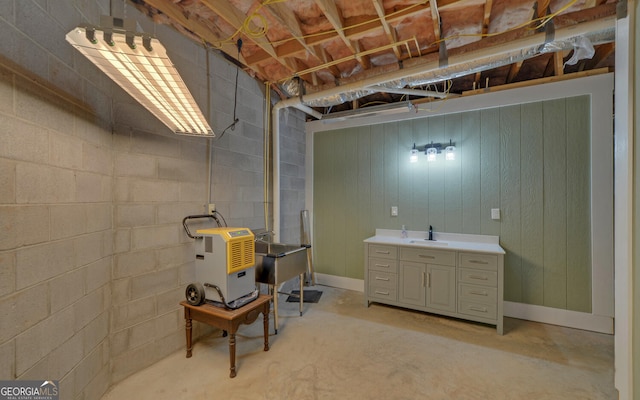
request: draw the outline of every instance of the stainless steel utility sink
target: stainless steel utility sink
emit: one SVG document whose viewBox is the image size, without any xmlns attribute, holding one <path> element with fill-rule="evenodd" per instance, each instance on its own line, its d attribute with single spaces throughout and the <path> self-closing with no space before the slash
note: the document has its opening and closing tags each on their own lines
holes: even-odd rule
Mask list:
<svg viewBox="0 0 640 400">
<path fill-rule="evenodd" d="M 267 243 L 255 242 L 255 249 L 256 273 L 256 281 L 262 283 L 273 285 L 278 285 L 306 272 L 307 270 L 307 247 L 298 245 L 294 245 L 275 243 Z"/>
<path fill-rule="evenodd" d="M 274 323 L 276 335 L 278 330 L 278 287 L 283 283 L 297 276 L 300 276 L 300 289 L 299 293 L 300 297 L 300 314 L 302 317 L 303 305 L 304 275 L 307 271 L 308 245 L 295 245 L 257 241 L 255 243 L 255 275 L 256 282 L 263 283 L 268 285 L 273 295 L 274 311 Z"/>
</svg>

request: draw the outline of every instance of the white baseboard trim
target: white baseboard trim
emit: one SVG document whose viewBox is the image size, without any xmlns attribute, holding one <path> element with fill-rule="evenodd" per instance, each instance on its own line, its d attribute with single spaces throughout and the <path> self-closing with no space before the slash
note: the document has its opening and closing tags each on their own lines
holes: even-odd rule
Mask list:
<svg viewBox="0 0 640 400">
<path fill-rule="evenodd" d="M 614 334 L 614 321 L 613 317 L 592 314 L 561 309 L 513 302 L 503 301 L 503 316 L 562 326 L 608 334 Z"/>
<path fill-rule="evenodd" d="M 505 301 L 503 303 L 503 310 L 504 316 L 578 329 L 591 331 L 608 334 L 614 334 L 614 321 L 613 317 L 592 314 L 548 307 Z M 317 284 L 327 286 L 356 291 L 364 292 L 364 280 L 319 273 L 315 273 L 315 280 Z"/>
<path fill-rule="evenodd" d="M 316 284 L 350 290 L 364 292 L 364 280 L 338 276 L 319 273 L 314 273 L 315 279 Z"/>
</svg>

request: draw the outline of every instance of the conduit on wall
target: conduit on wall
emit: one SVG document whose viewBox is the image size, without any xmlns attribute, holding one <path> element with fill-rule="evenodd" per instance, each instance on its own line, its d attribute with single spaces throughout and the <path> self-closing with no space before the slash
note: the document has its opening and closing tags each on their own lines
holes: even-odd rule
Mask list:
<svg viewBox="0 0 640 400">
<path fill-rule="evenodd" d="M 403 69 L 333 88 L 283 100 L 274 105 L 272 109 L 273 139 L 273 222 L 274 242 L 280 235 L 280 150 L 279 145 L 280 111 L 289 107 L 294 107 L 318 119 L 322 118 L 322 114 L 310 107 L 324 107 L 351 101 L 386 88 L 393 89 L 401 89 L 407 86 L 419 86 L 459 77 L 532 58 L 541 54 L 572 49 L 577 46 L 585 37 L 593 43 L 611 42 L 615 40 L 616 24 L 615 16 L 605 19 L 588 22 L 556 30 L 551 41 L 544 32 L 497 46 L 485 48 L 477 51 L 449 57 L 445 67 L 441 67 L 441 61 L 426 62 L 409 60 L 405 62 Z M 376 86 L 381 86 L 380 90 L 371 90 Z"/>
</svg>

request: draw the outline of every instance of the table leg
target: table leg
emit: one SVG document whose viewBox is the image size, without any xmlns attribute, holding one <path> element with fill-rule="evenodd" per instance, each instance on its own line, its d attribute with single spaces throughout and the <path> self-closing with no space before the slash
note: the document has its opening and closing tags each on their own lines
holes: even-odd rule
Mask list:
<svg viewBox="0 0 640 400">
<path fill-rule="evenodd" d="M 188 312 L 185 312 L 186 323 L 185 328 L 186 326 L 186 358 L 190 358 L 192 355 L 192 320 L 188 314 Z"/>
<path fill-rule="evenodd" d="M 263 310 L 263 320 L 264 342 L 264 351 L 268 351 L 269 349 L 268 333 L 269 321 L 269 302 L 267 302 L 264 307 Z"/>
<path fill-rule="evenodd" d="M 236 353 L 236 340 L 235 333 L 231 333 L 230 332 L 229 337 L 230 371 L 230 378 L 234 378 L 236 375 L 235 357 Z"/>
<path fill-rule="evenodd" d="M 299 308 L 300 316 L 302 316 L 303 312 L 303 307 L 304 291 L 303 293 L 304 287 L 304 273 L 303 273 L 301 274 L 300 275 L 300 287 L 299 294 L 300 292 L 299 304 Z"/>
</svg>

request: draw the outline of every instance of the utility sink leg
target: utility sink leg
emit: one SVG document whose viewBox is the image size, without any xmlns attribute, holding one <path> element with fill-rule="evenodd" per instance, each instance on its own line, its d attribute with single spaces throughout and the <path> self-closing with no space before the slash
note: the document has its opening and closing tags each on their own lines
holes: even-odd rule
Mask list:
<svg viewBox="0 0 640 400">
<path fill-rule="evenodd" d="M 274 329 L 276 335 L 278 332 L 278 290 L 277 285 L 272 285 L 271 287 L 272 295 L 274 310 Z"/>
<path fill-rule="evenodd" d="M 304 315 L 303 314 L 303 306 L 304 292 L 303 294 L 304 286 L 304 273 L 303 273 L 301 274 L 300 275 L 300 286 L 299 295 L 300 293 L 299 302 L 299 308 L 300 316 Z"/>
</svg>

